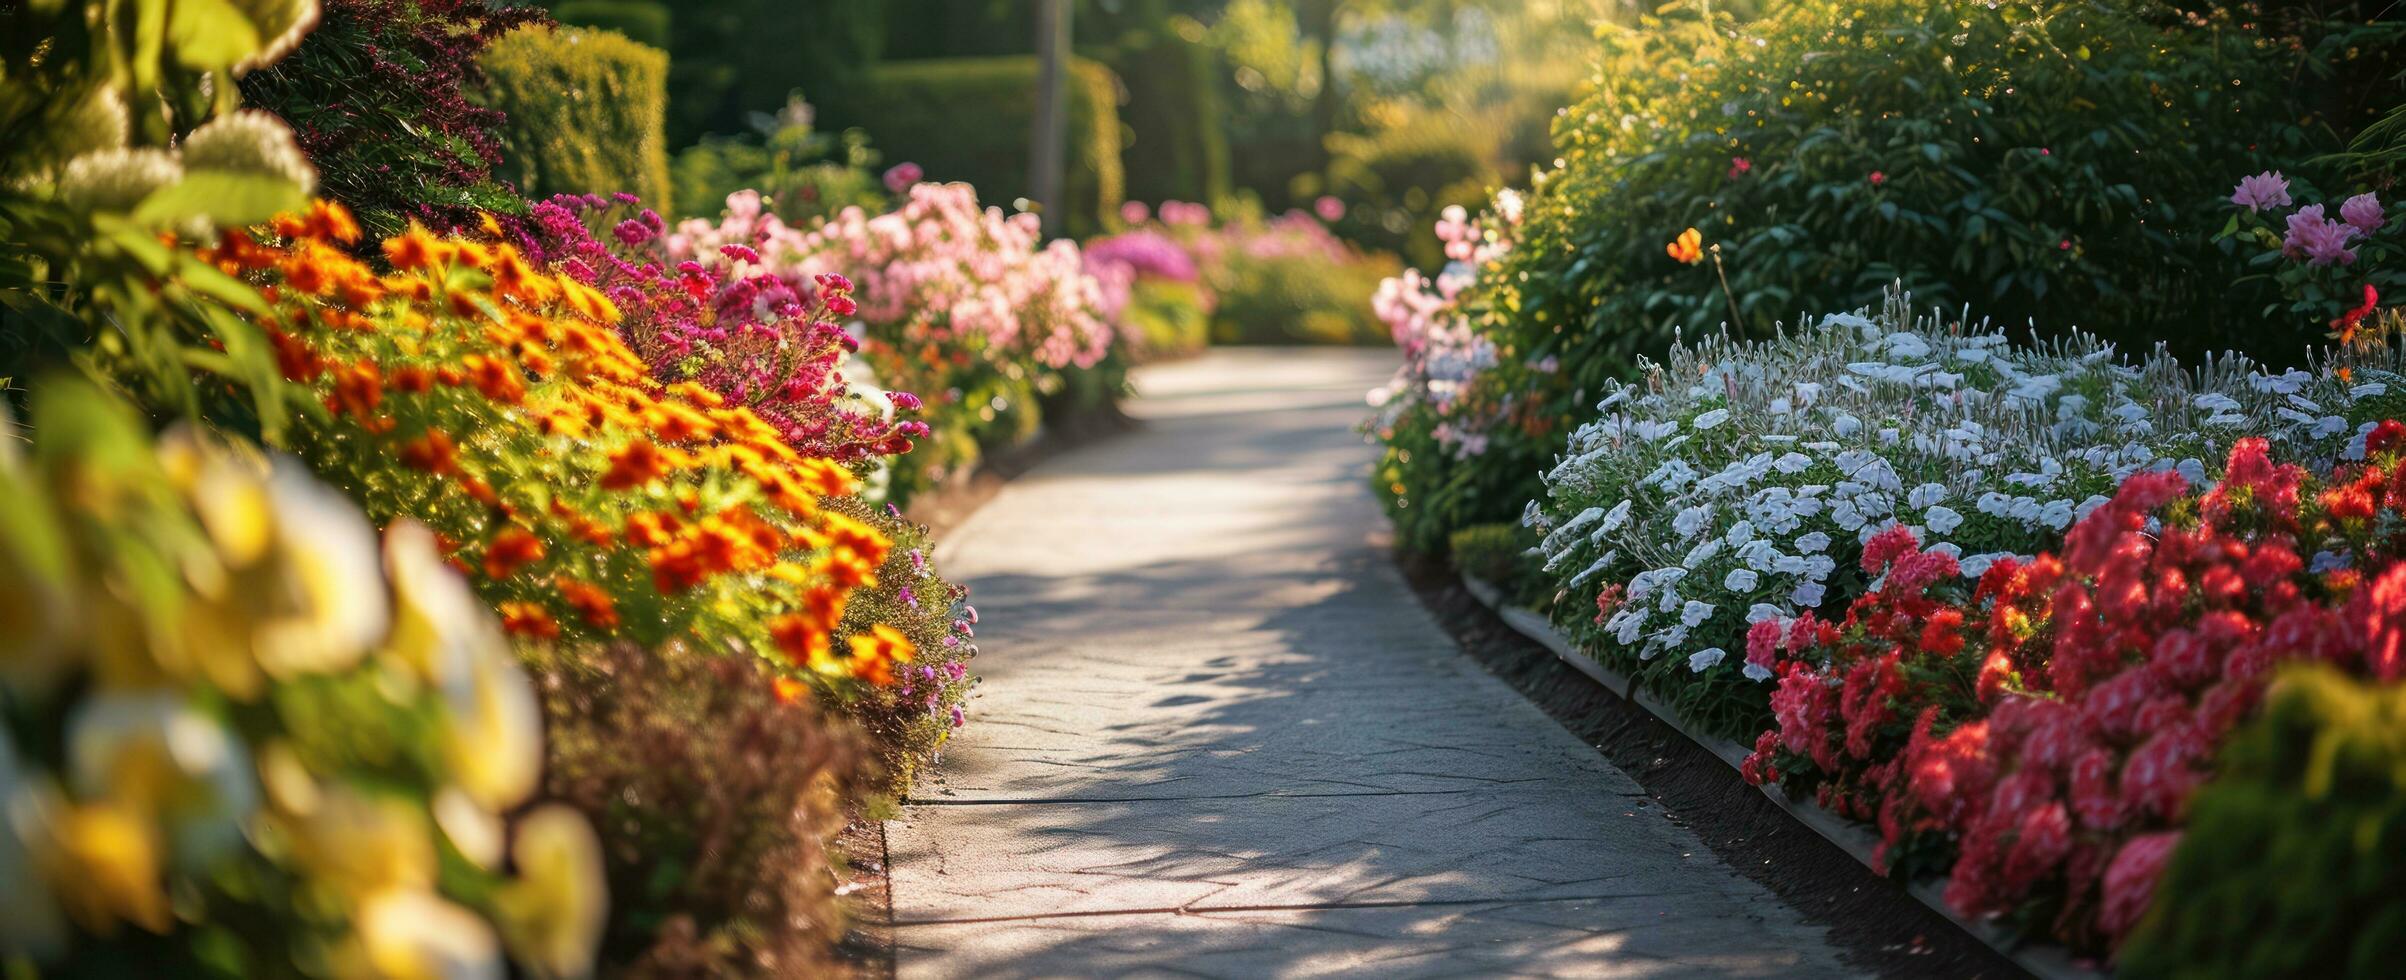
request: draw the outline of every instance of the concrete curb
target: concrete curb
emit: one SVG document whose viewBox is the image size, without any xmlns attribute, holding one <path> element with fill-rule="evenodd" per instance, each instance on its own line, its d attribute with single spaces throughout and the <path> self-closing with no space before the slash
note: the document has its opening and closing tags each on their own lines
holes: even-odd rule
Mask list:
<svg viewBox="0 0 2406 980">
<path fill-rule="evenodd" d="M 1553 652 L 1561 660 L 1615 694 L 1633 702 L 1737 770 L 1751 750 L 1727 738 L 1709 735 L 1689 726 L 1670 706 L 1645 690 L 1633 690 L 1632 679 L 1580 652 L 1541 613 L 1507 603 L 1497 587 L 1468 573 L 1459 574 L 1464 587 L 1515 631 Z M 1950 909 L 1942 899 L 1942 882 L 1925 878 L 1905 885 L 1909 894 L 2035 976 L 2050 980 L 2107 980 L 2111 973 L 2079 963 L 2062 947 L 2031 941 L 1993 923 L 1969 919 Z M 1794 817 L 1869 868 L 1878 838 L 1867 828 L 1805 800 L 1792 799 L 1777 786 L 1761 786 L 1762 793 Z"/>
</svg>

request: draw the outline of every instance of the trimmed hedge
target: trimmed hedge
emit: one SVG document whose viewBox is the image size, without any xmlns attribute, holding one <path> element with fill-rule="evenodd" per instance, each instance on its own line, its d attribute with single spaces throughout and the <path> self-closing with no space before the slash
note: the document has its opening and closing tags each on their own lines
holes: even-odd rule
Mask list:
<svg viewBox="0 0 2406 980">
<path fill-rule="evenodd" d="M 667 54 L 607 30 L 528 28 L 497 40 L 480 61 L 488 77 L 488 101 L 508 116 L 505 131 L 508 147 L 504 169 L 527 195 L 538 198 L 560 193 L 633 193 L 666 210 L 671 204 L 665 129 Z"/>
<path fill-rule="evenodd" d="M 568 0 L 556 5 L 552 11 L 554 19 L 563 25 L 615 31 L 638 43 L 666 49 L 670 40 L 671 13 L 666 6 L 652 0 Z"/>
<path fill-rule="evenodd" d="M 1006 202 L 1033 193 L 1028 171 L 1029 139 L 1035 113 L 1036 58 L 1023 56 L 895 62 L 874 69 L 866 97 L 851 110 L 890 163 L 918 163 L 931 181 L 968 181 L 990 202 Z M 1081 237 L 1101 230 L 1104 215 L 1115 214 L 1125 195 L 1118 79 L 1107 67 L 1084 59 L 1072 59 L 1069 81 L 1068 167 L 1065 180 L 1066 232 Z"/>
</svg>

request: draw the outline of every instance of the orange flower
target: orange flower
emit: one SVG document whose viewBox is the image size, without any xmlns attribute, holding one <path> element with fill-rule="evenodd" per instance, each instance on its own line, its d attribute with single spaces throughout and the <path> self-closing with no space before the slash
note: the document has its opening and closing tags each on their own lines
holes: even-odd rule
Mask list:
<svg viewBox="0 0 2406 980">
<path fill-rule="evenodd" d="M 388 261 L 395 269 L 404 272 L 427 267 L 442 259 L 446 247 L 422 226 L 413 221 L 403 235 L 385 240 L 383 250 Z"/>
<path fill-rule="evenodd" d="M 356 243 L 362 235 L 361 230 L 353 216 L 344 205 L 328 199 L 317 199 L 312 202 L 307 219 L 307 226 L 310 236 L 346 244 Z"/>
<path fill-rule="evenodd" d="M 496 580 L 506 579 L 522 567 L 544 557 L 545 550 L 540 540 L 524 528 L 512 525 L 495 534 L 488 542 L 483 559 L 482 568 L 487 577 Z"/>
<path fill-rule="evenodd" d="M 595 629 L 606 631 L 616 630 L 620 622 L 614 601 L 607 591 L 598 586 L 563 576 L 554 579 L 564 601 Z"/>
<path fill-rule="evenodd" d="M 770 635 L 777 648 L 794 665 L 825 671 L 833 666 L 828 631 L 820 628 L 802 615 L 790 614 L 776 617 L 769 622 Z"/>
<path fill-rule="evenodd" d="M 456 470 L 457 446 L 447 434 L 438 429 L 430 429 L 422 436 L 403 444 L 397 456 L 404 465 L 433 474 L 450 474 Z"/>
<path fill-rule="evenodd" d="M 1666 250 L 1670 257 L 1684 264 L 1696 264 L 1702 260 L 1703 252 L 1700 232 L 1695 228 L 1691 227 L 1682 232 L 1675 241 L 1666 246 Z"/>
<path fill-rule="evenodd" d="M 560 631 L 558 623 L 542 608 L 530 602 L 512 600 L 501 603 L 497 608 L 502 617 L 504 630 L 512 634 L 548 640 L 558 638 Z"/>
<path fill-rule="evenodd" d="M 645 485 L 666 475 L 669 471 L 668 461 L 648 438 L 637 437 L 621 450 L 609 456 L 610 467 L 600 479 L 600 486 L 610 490 L 627 490 Z"/>
<path fill-rule="evenodd" d="M 381 403 L 383 388 L 381 373 L 373 362 L 362 361 L 338 371 L 330 407 L 337 411 L 346 411 L 362 421 L 371 420 Z"/>
<path fill-rule="evenodd" d="M 625 535 L 630 544 L 639 547 L 651 548 L 667 543 L 682 524 L 674 515 L 662 512 L 640 512 L 628 518 Z"/>
<path fill-rule="evenodd" d="M 524 399 L 526 392 L 523 374 L 517 366 L 501 358 L 472 354 L 461 359 L 462 366 L 468 370 L 467 378 L 487 398 L 497 403 L 508 405 L 520 404 Z"/>
<path fill-rule="evenodd" d="M 323 372 L 324 366 L 322 360 L 306 342 L 291 334 L 270 328 L 267 332 L 281 372 L 287 380 L 300 383 L 314 382 Z"/>
<path fill-rule="evenodd" d="M 878 686 L 887 686 L 893 682 L 895 665 L 910 662 L 915 655 L 915 647 L 907 637 L 889 625 L 880 623 L 873 626 L 871 635 L 850 637 L 848 641 L 851 651 L 850 671 L 853 676 Z"/>
<path fill-rule="evenodd" d="M 780 676 L 772 680 L 772 691 L 775 698 L 780 704 L 793 705 L 801 703 L 808 697 L 810 692 L 808 684 L 796 678 Z"/>
</svg>

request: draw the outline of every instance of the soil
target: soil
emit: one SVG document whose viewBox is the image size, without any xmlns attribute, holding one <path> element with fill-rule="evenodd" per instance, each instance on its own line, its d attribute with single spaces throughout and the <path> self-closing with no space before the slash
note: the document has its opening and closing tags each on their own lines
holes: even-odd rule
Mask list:
<svg viewBox="0 0 2406 980">
<path fill-rule="evenodd" d="M 1421 600 L 1466 652 L 1641 784 L 1665 819 L 1684 825 L 1724 861 L 1824 927 L 1850 964 L 1883 977 L 2014 978 L 2029 976 L 2026 971 L 1790 816 L 1718 758 L 1639 706 L 1609 691 L 1510 627 L 1463 587 L 1454 571 L 1440 562 L 1398 555 L 1398 561 Z"/>
</svg>

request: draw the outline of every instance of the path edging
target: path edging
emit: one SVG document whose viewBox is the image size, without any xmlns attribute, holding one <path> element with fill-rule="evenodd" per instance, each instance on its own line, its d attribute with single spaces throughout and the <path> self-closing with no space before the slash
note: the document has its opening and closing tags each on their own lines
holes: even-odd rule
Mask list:
<svg viewBox="0 0 2406 980">
<path fill-rule="evenodd" d="M 1646 690 L 1634 689 L 1631 678 L 1578 651 L 1541 613 L 1506 602 L 1499 588 L 1465 571 L 1458 574 L 1466 590 L 1519 634 L 1552 652 L 1556 657 L 1610 691 L 1636 705 L 1737 770 L 1751 752 L 1730 739 L 1709 735 L 1691 727 L 1673 708 Z M 2033 975 L 2049 980 L 2109 980 L 2111 973 L 2077 963 L 2065 948 L 2020 937 L 1995 924 L 1968 919 L 1945 904 L 1939 879 L 1923 879 L 1904 885 L 1913 897 Z M 1807 800 L 1792 799 L 1775 784 L 1757 787 L 1775 804 L 1870 869 L 1875 867 L 1872 857 L 1877 840 L 1869 830 Z"/>
</svg>

